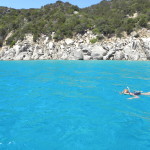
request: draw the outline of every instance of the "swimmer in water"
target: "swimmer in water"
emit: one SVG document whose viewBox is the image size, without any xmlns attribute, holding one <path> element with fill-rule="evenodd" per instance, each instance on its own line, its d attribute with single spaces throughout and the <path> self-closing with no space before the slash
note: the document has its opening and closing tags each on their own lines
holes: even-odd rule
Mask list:
<svg viewBox="0 0 150 150">
<path fill-rule="evenodd" d="M 128 99 L 130 99 L 139 98 L 139 95 L 150 95 L 150 92 L 142 93 L 142 91 L 138 91 L 130 92 L 130 89 L 128 88 L 126 89 L 124 89 L 121 93 L 121 94 L 130 95 L 134 97 Z"/>
</svg>

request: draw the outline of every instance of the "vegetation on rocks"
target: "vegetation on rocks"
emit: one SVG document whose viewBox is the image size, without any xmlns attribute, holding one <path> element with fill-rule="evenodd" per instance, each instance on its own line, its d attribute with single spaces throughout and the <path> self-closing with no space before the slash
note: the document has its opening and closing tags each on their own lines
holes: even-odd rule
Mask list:
<svg viewBox="0 0 150 150">
<path fill-rule="evenodd" d="M 50 38 L 52 38 L 52 33 L 55 32 L 54 37 L 55 40 L 60 40 L 64 38 L 71 37 L 77 33 L 84 34 L 88 28 L 101 37 L 102 33 L 105 36 L 111 37 L 113 35 L 121 36 L 122 31 L 126 31 L 129 35 L 133 31 L 140 28 L 150 28 L 148 23 L 150 20 L 150 0 L 102 0 L 99 4 L 88 7 L 82 9 L 67 2 L 65 3 L 58 1 L 54 4 L 45 5 L 39 9 L 15 9 L 4 7 L 0 7 L 0 48 L 2 45 L 4 40 L 9 33 L 13 30 L 13 34 L 7 40 L 7 44 L 14 45 L 17 40 L 23 40 L 26 33 L 32 33 L 34 36 L 34 41 L 36 41 L 42 34 L 46 35 Z M 138 14 L 135 18 L 134 14 Z M 94 40 L 90 42 L 96 42 L 94 38 Z M 96 39 L 102 39 L 98 38 Z"/>
</svg>

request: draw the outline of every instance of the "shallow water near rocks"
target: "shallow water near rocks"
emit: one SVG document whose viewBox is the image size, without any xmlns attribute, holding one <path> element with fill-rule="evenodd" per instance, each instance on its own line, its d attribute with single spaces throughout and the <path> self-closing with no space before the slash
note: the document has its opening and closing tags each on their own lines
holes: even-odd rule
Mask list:
<svg viewBox="0 0 150 150">
<path fill-rule="evenodd" d="M 145 92 L 150 91 L 150 62 L 115 61 L 0 61 L 0 150 L 149 150 L 150 144 L 150 96 L 140 96 L 140 99 L 128 100 L 130 96 L 118 94 L 129 85 L 131 90 L 141 90 Z"/>
</svg>

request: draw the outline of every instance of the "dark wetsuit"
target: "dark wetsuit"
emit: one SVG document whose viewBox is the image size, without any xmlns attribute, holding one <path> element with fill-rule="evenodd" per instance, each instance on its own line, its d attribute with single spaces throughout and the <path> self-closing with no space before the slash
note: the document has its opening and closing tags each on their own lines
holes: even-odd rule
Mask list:
<svg viewBox="0 0 150 150">
<path fill-rule="evenodd" d="M 141 92 L 140 91 L 136 91 L 135 90 L 134 95 L 141 95 Z"/>
</svg>

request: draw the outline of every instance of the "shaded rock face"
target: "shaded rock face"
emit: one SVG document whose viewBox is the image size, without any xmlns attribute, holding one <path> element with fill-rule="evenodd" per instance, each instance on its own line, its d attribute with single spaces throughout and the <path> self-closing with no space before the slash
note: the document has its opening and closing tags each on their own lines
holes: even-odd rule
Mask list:
<svg viewBox="0 0 150 150">
<path fill-rule="evenodd" d="M 124 53 L 121 51 L 117 51 L 114 55 L 114 60 L 123 60 L 125 57 Z"/>
<path fill-rule="evenodd" d="M 108 52 L 104 49 L 103 48 L 102 46 L 98 45 L 97 45 L 93 47 L 91 51 L 92 51 L 91 56 L 92 58 L 98 60 L 102 60 L 103 59 L 103 55 L 104 57 L 107 53 Z"/>
<path fill-rule="evenodd" d="M 78 49 L 74 51 L 74 58 L 78 60 L 83 60 L 83 53 L 81 49 Z"/>
<path fill-rule="evenodd" d="M 0 60 L 44 60 L 48 59 L 67 60 L 150 60 L 150 38 L 148 37 L 142 38 L 128 37 L 125 39 L 118 39 L 114 41 L 106 40 L 104 42 L 104 40 L 98 43 L 93 44 L 89 43 L 90 39 L 95 38 L 95 36 L 91 34 L 92 33 L 88 31 L 85 35 L 81 36 L 82 35 L 78 35 L 72 39 L 65 39 L 61 41 L 57 42 L 52 41 L 54 40 L 49 40 L 49 38 L 43 35 L 37 42 L 33 42 L 33 36 L 28 34 L 24 41 L 19 41 L 11 48 L 8 46 L 3 46 L 0 51 Z"/>
</svg>

